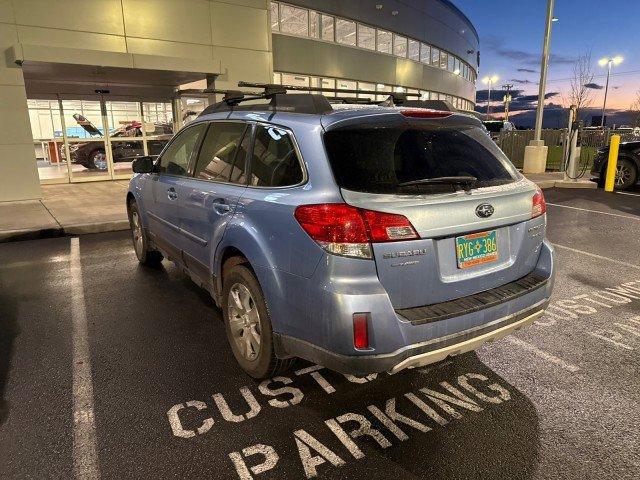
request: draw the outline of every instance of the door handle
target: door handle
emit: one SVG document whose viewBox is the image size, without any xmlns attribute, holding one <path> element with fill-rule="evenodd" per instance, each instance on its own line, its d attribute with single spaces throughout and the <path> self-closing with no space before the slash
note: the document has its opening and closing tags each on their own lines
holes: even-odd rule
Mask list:
<svg viewBox="0 0 640 480">
<path fill-rule="evenodd" d="M 174 187 L 169 187 L 171 188 L 167 189 L 167 197 L 171 200 L 176 200 L 178 197 L 178 195 Z"/>
<path fill-rule="evenodd" d="M 216 201 L 218 202 L 213 202 L 212 205 L 214 209 L 218 214 L 223 215 L 229 212 L 231 208 L 230 207 L 230 206 L 222 201 Z"/>
</svg>

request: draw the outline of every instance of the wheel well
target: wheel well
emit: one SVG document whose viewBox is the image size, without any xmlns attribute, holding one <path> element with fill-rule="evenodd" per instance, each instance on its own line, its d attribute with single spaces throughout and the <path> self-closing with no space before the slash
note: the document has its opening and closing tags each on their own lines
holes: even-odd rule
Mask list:
<svg viewBox="0 0 640 480">
<path fill-rule="evenodd" d="M 128 192 L 126 198 L 126 204 L 128 209 L 133 202 L 135 202 L 135 198 L 133 194 L 130 192 Z"/>
<path fill-rule="evenodd" d="M 224 276 L 227 270 L 233 267 L 233 266 L 242 264 L 253 270 L 248 260 L 244 254 L 238 249 L 234 247 L 227 247 L 224 251 L 222 255 L 221 262 L 221 281 Z"/>
</svg>

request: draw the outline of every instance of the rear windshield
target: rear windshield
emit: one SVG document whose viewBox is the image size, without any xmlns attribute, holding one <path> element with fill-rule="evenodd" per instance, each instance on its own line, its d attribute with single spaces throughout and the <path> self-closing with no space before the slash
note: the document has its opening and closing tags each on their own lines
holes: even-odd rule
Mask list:
<svg viewBox="0 0 640 480">
<path fill-rule="evenodd" d="M 352 128 L 329 131 L 324 137 L 329 160 L 338 186 L 345 189 L 369 193 L 396 193 L 400 194 L 423 193 L 437 193 L 457 190 L 461 185 L 449 184 L 427 184 L 407 186 L 399 185 L 406 182 L 443 177 L 473 176 L 477 178 L 473 188 L 511 183 L 518 178 L 517 171 L 491 139 L 478 127 L 447 129 L 437 128 L 394 127 L 390 128 Z"/>
</svg>

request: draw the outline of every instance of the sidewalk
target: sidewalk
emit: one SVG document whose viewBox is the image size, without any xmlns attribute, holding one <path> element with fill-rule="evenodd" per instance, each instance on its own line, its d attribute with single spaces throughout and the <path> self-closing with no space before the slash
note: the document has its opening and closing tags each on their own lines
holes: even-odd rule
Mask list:
<svg viewBox="0 0 640 480">
<path fill-rule="evenodd" d="M 564 172 L 546 172 L 539 174 L 528 174 L 526 177 L 536 183 L 539 187 L 543 189 L 556 187 L 557 188 L 572 188 L 593 189 L 597 189 L 597 184 L 590 181 L 588 173 L 582 178 L 578 180 L 564 180 Z"/>
<path fill-rule="evenodd" d="M 125 196 L 128 182 L 123 180 L 42 186 L 43 200 L 11 202 L 0 203 L 0 242 L 69 235 L 75 235 L 129 229 L 125 201 Z"/>
<path fill-rule="evenodd" d="M 128 184 L 127 180 L 96 182 L 42 186 L 43 200 L 0 203 L 0 242 L 69 235 L 74 235 L 122 230 L 129 228 L 125 202 L 125 195 Z M 542 188 L 596 188 L 596 184 L 587 180 L 576 182 L 564 182 L 562 173 L 548 172 L 543 174 L 533 174 L 527 176 Z"/>
</svg>

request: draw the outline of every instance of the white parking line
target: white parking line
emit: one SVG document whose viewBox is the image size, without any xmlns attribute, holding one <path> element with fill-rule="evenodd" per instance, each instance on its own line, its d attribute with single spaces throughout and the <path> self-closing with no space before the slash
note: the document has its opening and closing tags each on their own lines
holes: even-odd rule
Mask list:
<svg viewBox="0 0 640 480">
<path fill-rule="evenodd" d="M 633 220 L 640 221 L 640 217 L 634 216 L 617 214 L 613 213 L 605 212 L 594 210 L 571 206 L 551 203 L 545 203 L 550 206 L 559 207 L 570 209 L 587 212 L 591 213 L 595 213 L 605 215 L 616 217 L 629 219 Z"/>
<path fill-rule="evenodd" d="M 84 289 L 80 258 L 80 250 L 79 239 L 76 237 L 71 239 L 69 259 L 69 267 L 71 302 L 71 309 L 73 325 L 72 339 L 73 343 L 73 461 L 74 479 L 96 479 L 100 477 L 99 472 L 96 445 L 95 422 L 93 404 L 93 390 L 89 347 Z"/>
<path fill-rule="evenodd" d="M 595 258 L 613 263 L 626 267 L 636 269 L 640 269 L 640 266 L 626 262 L 621 261 L 607 257 L 577 249 L 555 243 L 552 243 L 552 246 L 558 248 L 567 250 L 572 252 L 581 254 Z"/>
<path fill-rule="evenodd" d="M 520 339 L 516 337 L 511 336 L 506 338 L 506 340 L 515 345 L 519 346 L 532 353 L 571 372 L 575 372 L 579 371 L 579 367 L 573 365 L 568 363 L 560 358 L 542 350 L 526 341 Z"/>
<path fill-rule="evenodd" d="M 626 192 L 622 192 L 618 191 L 614 193 L 619 194 L 633 196 L 640 196 L 640 194 L 636 193 Z"/>
</svg>

